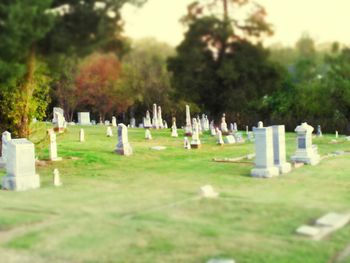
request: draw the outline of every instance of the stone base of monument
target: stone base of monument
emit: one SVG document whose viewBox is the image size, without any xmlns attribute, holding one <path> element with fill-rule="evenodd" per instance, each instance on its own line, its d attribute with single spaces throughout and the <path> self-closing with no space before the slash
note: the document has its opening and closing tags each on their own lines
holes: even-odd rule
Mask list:
<svg viewBox="0 0 350 263">
<path fill-rule="evenodd" d="M 21 191 L 40 188 L 40 178 L 38 174 L 36 174 L 32 176 L 6 176 L 2 178 L 2 189 L 8 190 Z"/>
<path fill-rule="evenodd" d="M 225 136 L 230 135 L 229 131 L 222 131 L 222 135 Z"/>
<path fill-rule="evenodd" d="M 133 154 L 132 148 L 131 148 L 130 144 L 125 145 L 125 144 L 121 147 L 117 147 L 115 150 L 115 152 L 121 155 L 129 156 Z"/>
<path fill-rule="evenodd" d="M 279 174 L 279 168 L 275 167 L 270 167 L 268 168 L 255 168 L 251 170 L 251 176 L 255 177 L 268 178 L 276 176 L 280 175 Z"/>
<path fill-rule="evenodd" d="M 320 161 L 320 155 L 317 154 L 316 156 L 316 154 L 311 156 L 296 155 L 292 156 L 291 159 L 294 162 L 298 163 L 302 163 L 312 165 L 317 165 Z"/>
<path fill-rule="evenodd" d="M 287 162 L 279 165 L 276 165 L 276 166 L 279 170 L 280 174 L 285 174 L 290 172 L 292 168 L 291 164 Z"/>
</svg>

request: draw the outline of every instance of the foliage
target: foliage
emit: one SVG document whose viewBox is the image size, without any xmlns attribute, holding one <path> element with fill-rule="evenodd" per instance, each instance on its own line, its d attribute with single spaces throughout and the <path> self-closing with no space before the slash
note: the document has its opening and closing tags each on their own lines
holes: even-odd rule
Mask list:
<svg viewBox="0 0 350 263">
<path fill-rule="evenodd" d="M 76 95 L 79 99 L 78 103 L 85 106 L 84 108 L 90 107 L 93 112 L 97 112 L 102 120 L 105 118 L 106 114 L 116 110 L 125 110 L 131 102 L 128 98 L 127 93 L 119 83 L 121 72 L 121 65 L 117 57 L 113 53 L 105 54 L 100 54 L 96 53 L 83 60 L 76 77 Z"/>
<path fill-rule="evenodd" d="M 0 2 L 0 16 L 1 20 L 0 27 L 0 94 L 2 110 L 0 114 L 0 118 L 3 119 L 7 129 L 11 130 L 15 136 L 26 137 L 29 133 L 29 125 L 33 116 L 42 117 L 43 112 L 46 102 L 39 99 L 46 99 L 46 87 L 48 80 L 45 75 L 40 76 L 41 71 L 36 69 L 41 67 L 36 64 L 37 60 L 36 56 L 37 42 L 42 39 L 52 26 L 53 19 L 51 15 L 44 12 L 51 6 L 51 0 L 25 0 L 9 1 Z M 37 108 L 40 111 L 36 112 Z"/>
</svg>

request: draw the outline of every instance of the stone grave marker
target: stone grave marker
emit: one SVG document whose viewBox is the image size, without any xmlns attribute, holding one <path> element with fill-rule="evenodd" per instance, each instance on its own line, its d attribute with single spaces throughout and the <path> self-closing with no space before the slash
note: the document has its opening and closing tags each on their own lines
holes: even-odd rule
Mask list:
<svg viewBox="0 0 350 263">
<path fill-rule="evenodd" d="M 118 124 L 118 143 L 116 146 L 115 152 L 121 155 L 129 156 L 132 155 L 133 152 L 130 144 L 128 140 L 128 129 L 125 125 L 121 123 L 122 124 Z"/>
</svg>

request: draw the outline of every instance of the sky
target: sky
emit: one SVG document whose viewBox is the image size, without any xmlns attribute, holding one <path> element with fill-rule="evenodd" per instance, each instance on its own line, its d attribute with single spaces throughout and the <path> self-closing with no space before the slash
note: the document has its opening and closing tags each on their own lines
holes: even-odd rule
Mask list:
<svg viewBox="0 0 350 263">
<path fill-rule="evenodd" d="M 350 43 L 350 35 L 348 27 L 350 24 L 350 0 L 256 0 L 256 2 L 263 5 L 268 12 L 267 21 L 274 25 L 274 36 L 263 40 L 265 44 L 281 43 L 285 45 L 293 45 L 300 37 L 303 33 L 307 33 L 316 40 L 317 43 L 338 41 L 346 44 Z M 195 0 L 149 0 L 142 8 L 137 8 L 126 5 L 122 11 L 125 23 L 125 35 L 135 39 L 151 37 L 174 46 L 178 45 L 182 41 L 185 28 L 180 24 L 179 20 L 186 12 L 187 5 Z"/>
</svg>

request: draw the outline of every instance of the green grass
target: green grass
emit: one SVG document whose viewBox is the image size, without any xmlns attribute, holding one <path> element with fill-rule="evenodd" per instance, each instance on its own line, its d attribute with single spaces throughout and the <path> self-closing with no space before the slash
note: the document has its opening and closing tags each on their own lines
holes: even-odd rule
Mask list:
<svg viewBox="0 0 350 263">
<path fill-rule="evenodd" d="M 57 136 L 59 156 L 65 160 L 37 167 L 43 185 L 40 190 L 21 192 L 0 191 L 0 251 L 13 251 L 48 262 L 204 262 L 213 257 L 231 257 L 240 263 L 326 263 L 350 243 L 350 226 L 343 228 L 322 241 L 311 241 L 294 234 L 296 227 L 311 222 L 329 211 L 342 212 L 350 211 L 350 154 L 325 159 L 317 167 L 305 166 L 286 175 L 270 179 L 258 179 L 250 177 L 251 164 L 216 163 L 211 160 L 215 157 L 237 157 L 254 152 L 254 144 L 250 143 L 220 147 L 216 145 L 215 138 L 206 135 L 200 136 L 203 143 L 201 150 L 183 150 L 183 137 L 171 138 L 169 130 L 152 131 L 153 141 L 145 141 L 143 129 L 129 129 L 129 138 L 135 154 L 129 157 L 116 155 L 113 151 L 117 142 L 116 129 L 112 138 L 105 137 L 106 128 L 101 126 L 85 127 L 86 143 L 78 142 L 80 126 L 70 126 L 67 132 Z M 45 136 L 45 131 L 50 125 L 40 123 L 35 125 L 31 140 L 36 143 L 36 155 L 41 159 L 48 159 L 48 140 Z M 339 144 L 329 144 L 333 136 L 328 135 L 313 140 L 322 155 L 337 150 L 350 150 L 350 143 L 341 138 Z M 196 198 L 199 187 L 210 183 L 220 194 L 220 198 L 213 200 L 201 200 Z M 289 133 L 286 138 L 288 159 L 295 150 L 295 134 Z M 59 169 L 63 186 L 58 188 L 52 187 L 52 175 L 54 167 Z M 160 145 L 168 147 L 163 151 L 153 151 L 149 147 Z"/>
</svg>

